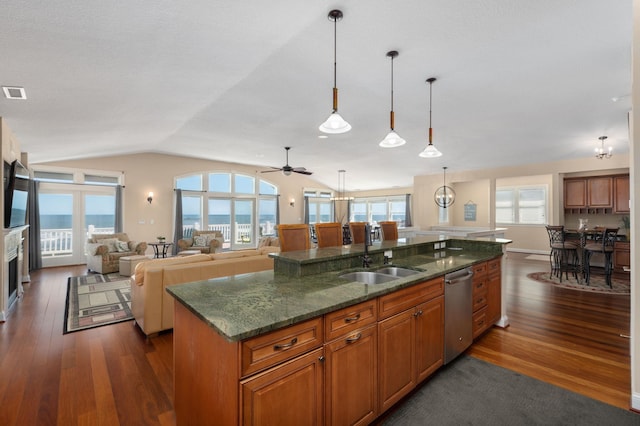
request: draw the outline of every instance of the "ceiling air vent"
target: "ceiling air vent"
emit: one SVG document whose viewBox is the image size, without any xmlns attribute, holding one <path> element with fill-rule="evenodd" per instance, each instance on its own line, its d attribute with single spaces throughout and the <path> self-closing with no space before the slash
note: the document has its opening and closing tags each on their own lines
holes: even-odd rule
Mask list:
<svg viewBox="0 0 640 426">
<path fill-rule="evenodd" d="M 3 91 L 7 99 L 12 99 L 25 100 L 26 98 L 26 93 L 24 88 L 22 87 L 18 87 L 2 86 Z"/>
</svg>

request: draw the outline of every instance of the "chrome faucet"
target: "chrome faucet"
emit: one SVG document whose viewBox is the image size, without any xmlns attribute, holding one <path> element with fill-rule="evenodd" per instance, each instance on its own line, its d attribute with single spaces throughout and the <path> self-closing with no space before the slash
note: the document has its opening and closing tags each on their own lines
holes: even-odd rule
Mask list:
<svg viewBox="0 0 640 426">
<path fill-rule="evenodd" d="M 368 247 L 372 244 L 371 239 L 371 227 L 369 223 L 365 223 L 364 250 L 364 255 L 362 256 L 363 262 L 363 267 L 368 269 L 371 265 L 372 260 L 369 256 Z"/>
</svg>

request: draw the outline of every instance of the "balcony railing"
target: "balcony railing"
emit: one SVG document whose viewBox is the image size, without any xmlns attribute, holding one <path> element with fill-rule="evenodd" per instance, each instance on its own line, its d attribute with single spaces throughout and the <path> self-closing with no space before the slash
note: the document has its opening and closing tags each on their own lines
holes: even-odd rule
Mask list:
<svg viewBox="0 0 640 426">
<path fill-rule="evenodd" d="M 41 256 L 46 257 L 50 257 L 66 255 L 71 255 L 73 252 L 73 234 L 72 229 L 43 229 L 40 233 Z M 87 233 L 87 238 L 93 234 L 105 234 L 114 232 L 114 228 L 96 228 L 92 227 Z"/>
</svg>

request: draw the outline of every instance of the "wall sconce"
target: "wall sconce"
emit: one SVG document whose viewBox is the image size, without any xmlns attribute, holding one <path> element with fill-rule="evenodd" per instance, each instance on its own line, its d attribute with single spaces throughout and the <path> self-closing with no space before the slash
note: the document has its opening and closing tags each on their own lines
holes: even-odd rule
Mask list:
<svg viewBox="0 0 640 426">
<path fill-rule="evenodd" d="M 150 205 L 152 203 L 153 197 L 154 196 L 153 192 L 149 192 L 147 197 L 147 201 Z"/>
<path fill-rule="evenodd" d="M 292 198 L 290 199 L 290 203 L 289 203 L 291 207 L 294 207 L 295 205 L 295 200 L 296 199 Z"/>
</svg>

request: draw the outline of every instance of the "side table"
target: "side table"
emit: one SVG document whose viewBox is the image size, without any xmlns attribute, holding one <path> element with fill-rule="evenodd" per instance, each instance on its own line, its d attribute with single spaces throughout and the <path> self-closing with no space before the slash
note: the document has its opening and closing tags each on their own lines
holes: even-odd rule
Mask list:
<svg viewBox="0 0 640 426">
<path fill-rule="evenodd" d="M 173 244 L 172 242 L 157 242 L 153 243 L 148 243 L 148 245 L 153 247 L 154 253 L 154 258 L 166 258 L 168 250 Z"/>
</svg>

